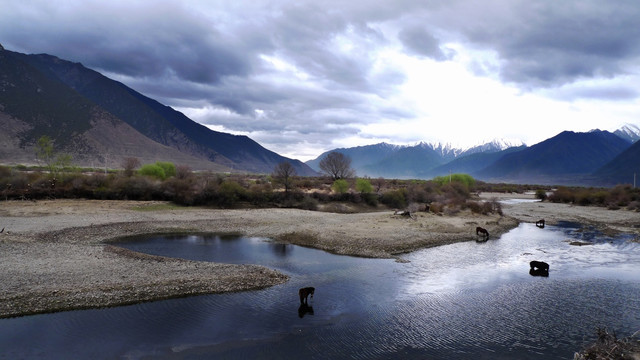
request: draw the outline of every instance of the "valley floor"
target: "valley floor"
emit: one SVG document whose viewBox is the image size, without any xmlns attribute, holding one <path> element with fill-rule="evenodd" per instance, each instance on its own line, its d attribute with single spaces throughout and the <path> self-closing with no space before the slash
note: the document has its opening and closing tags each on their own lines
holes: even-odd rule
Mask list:
<svg viewBox="0 0 640 360">
<path fill-rule="evenodd" d="M 207 263 L 140 254 L 112 245 L 112 241 L 122 237 L 152 233 L 231 233 L 248 236 L 267 237 L 277 241 L 318 248 L 334 253 L 366 257 L 393 258 L 400 254 L 423 248 L 476 239 L 475 228 L 480 225 L 488 230 L 494 240 L 523 221 L 532 222 L 544 217 L 549 224 L 561 220 L 590 223 L 613 230 L 639 233 L 640 214 L 629 211 L 574 207 L 568 205 L 533 202 L 503 205 L 505 216 L 486 216 L 463 212 L 450 217 L 418 212 L 414 219 L 395 214 L 391 211 L 345 214 L 285 209 L 226 210 L 199 208 L 184 208 L 161 202 L 57 200 L 32 202 L 23 201 L 1 202 L 0 210 L 0 263 L 0 318 L 66 310 L 112 306 L 199 294 L 259 289 L 287 281 L 287 276 L 262 266 Z M 491 198 L 499 194 L 483 194 L 483 197 Z"/>
</svg>

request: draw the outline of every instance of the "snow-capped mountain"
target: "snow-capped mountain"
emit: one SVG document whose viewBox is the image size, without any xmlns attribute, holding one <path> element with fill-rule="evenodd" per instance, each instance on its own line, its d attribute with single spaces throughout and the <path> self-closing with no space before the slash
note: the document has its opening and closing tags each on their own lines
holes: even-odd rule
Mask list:
<svg viewBox="0 0 640 360">
<path fill-rule="evenodd" d="M 468 155 L 479 153 L 497 153 L 506 149 L 523 146 L 522 141 L 512 141 L 501 139 L 496 139 L 489 142 L 467 149 L 455 148 L 450 143 L 430 142 L 421 142 L 414 145 L 393 145 L 385 143 L 349 148 L 341 148 L 326 152 L 315 159 L 305 162 L 314 169 L 319 170 L 319 162 L 330 152 L 334 151 L 342 153 L 352 159 L 351 165 L 359 176 L 367 176 L 397 178 L 428 178 L 433 176 L 432 169 Z M 476 165 L 484 162 L 476 160 Z"/>
<path fill-rule="evenodd" d="M 439 154 L 445 159 L 451 160 L 459 156 L 463 151 L 463 150 L 459 148 L 455 148 L 449 143 L 433 142 L 428 143 L 421 143 L 421 145 L 425 147 L 430 148 L 435 151 Z"/>
<path fill-rule="evenodd" d="M 614 130 L 614 134 L 619 136 L 620 137 L 633 143 L 639 140 L 640 138 L 640 127 L 636 125 L 627 123 L 619 129 L 615 131 Z"/>
<path fill-rule="evenodd" d="M 511 148 L 525 146 L 524 142 L 520 140 L 504 139 L 494 139 L 490 141 L 484 142 L 482 144 L 471 147 L 460 152 L 459 155 L 465 156 L 476 153 L 488 153 L 499 152 Z"/>
</svg>

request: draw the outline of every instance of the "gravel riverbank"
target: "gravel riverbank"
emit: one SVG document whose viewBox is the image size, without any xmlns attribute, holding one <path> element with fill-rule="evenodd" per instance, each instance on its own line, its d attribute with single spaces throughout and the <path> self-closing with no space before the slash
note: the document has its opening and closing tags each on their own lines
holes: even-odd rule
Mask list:
<svg viewBox="0 0 640 360">
<path fill-rule="evenodd" d="M 389 258 L 422 248 L 475 239 L 475 226 L 481 226 L 489 230 L 494 239 L 516 226 L 519 221 L 536 221 L 538 217 L 552 213 L 558 204 L 529 203 L 505 206 L 506 216 L 486 216 L 463 212 L 450 217 L 419 212 L 414 219 L 397 215 L 390 211 L 348 214 L 342 214 L 286 209 L 217 210 L 201 208 L 184 208 L 161 202 L 66 200 L 32 202 L 18 201 L 0 203 L 0 227 L 5 229 L 0 235 L 0 318 L 47 312 L 121 305 L 190 295 L 259 289 L 287 281 L 287 275 L 258 265 L 234 265 L 192 261 L 140 254 L 112 245 L 112 241 L 127 236 L 150 233 L 209 232 L 268 237 L 278 241 L 319 248 L 330 252 L 357 256 Z M 640 215 L 618 210 L 616 217 L 628 213 L 631 217 L 615 221 L 617 229 L 633 230 Z"/>
</svg>

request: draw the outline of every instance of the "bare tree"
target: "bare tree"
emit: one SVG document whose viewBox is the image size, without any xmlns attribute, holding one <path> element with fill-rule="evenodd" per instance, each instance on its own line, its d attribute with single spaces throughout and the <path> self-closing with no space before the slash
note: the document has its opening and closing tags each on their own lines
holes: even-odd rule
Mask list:
<svg viewBox="0 0 640 360">
<path fill-rule="evenodd" d="M 354 176 L 354 172 L 351 168 L 351 159 L 347 156 L 341 153 L 337 152 L 331 152 L 324 158 L 320 161 L 319 165 L 320 169 L 333 178 L 334 180 L 348 178 Z"/>
<path fill-rule="evenodd" d="M 272 175 L 276 180 L 284 185 L 285 189 L 285 194 L 287 194 L 292 187 L 293 183 L 293 177 L 296 176 L 296 171 L 292 164 L 286 161 L 280 163 L 275 167 Z"/>
<path fill-rule="evenodd" d="M 125 159 L 124 157 L 122 164 L 121 164 L 124 169 L 124 172 L 125 176 L 129 177 L 133 175 L 134 170 L 141 165 L 141 164 L 140 160 L 136 157 L 126 157 Z"/>
<path fill-rule="evenodd" d="M 181 179 L 187 179 L 191 177 L 193 173 L 190 167 L 186 165 L 180 165 L 176 167 L 176 178 Z"/>
</svg>

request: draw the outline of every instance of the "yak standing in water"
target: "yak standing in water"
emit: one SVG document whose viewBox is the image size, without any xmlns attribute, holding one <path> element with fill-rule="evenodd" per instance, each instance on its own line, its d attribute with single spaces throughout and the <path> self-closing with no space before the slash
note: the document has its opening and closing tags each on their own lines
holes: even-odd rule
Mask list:
<svg viewBox="0 0 640 360">
<path fill-rule="evenodd" d="M 487 241 L 489 238 L 489 232 L 485 229 L 481 227 L 477 227 L 476 230 L 476 235 L 482 238 L 481 239 L 476 241 Z"/>
<path fill-rule="evenodd" d="M 312 299 L 313 299 L 315 288 L 313 287 L 304 287 L 306 288 L 301 288 L 299 291 L 300 303 L 302 304 L 306 304 L 308 303 L 307 299 L 310 294 Z"/>
<path fill-rule="evenodd" d="M 530 272 L 529 270 L 530 275 L 535 276 L 539 276 L 548 277 L 549 275 L 549 266 L 546 262 L 538 261 L 531 261 L 530 264 Z"/>
</svg>

